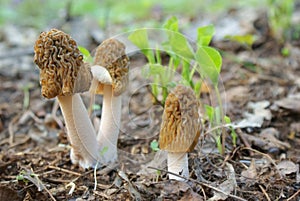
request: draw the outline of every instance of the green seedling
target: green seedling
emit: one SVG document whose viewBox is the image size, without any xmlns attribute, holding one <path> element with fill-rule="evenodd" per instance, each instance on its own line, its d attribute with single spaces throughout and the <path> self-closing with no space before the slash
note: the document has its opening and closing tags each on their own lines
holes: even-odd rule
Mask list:
<svg viewBox="0 0 300 201">
<path fill-rule="evenodd" d="M 268 20 L 272 35 L 276 38 L 281 42 L 283 42 L 286 40 L 286 36 L 288 32 L 288 31 L 291 27 L 292 23 L 292 16 L 294 9 L 295 4 L 295 0 L 284 0 L 286 1 L 278 0 L 268 0 L 268 8 L 269 6 L 268 13 Z"/>
<path fill-rule="evenodd" d="M 26 83 L 25 85 L 21 86 L 21 88 L 23 91 L 24 96 L 23 99 L 23 108 L 24 110 L 28 109 L 28 108 L 30 104 L 30 88 L 31 90 L 34 86 L 34 84 L 30 82 Z"/>
<path fill-rule="evenodd" d="M 290 55 L 290 51 L 289 48 L 285 47 L 284 46 L 281 50 L 281 52 L 282 56 L 287 57 Z"/>
<path fill-rule="evenodd" d="M 232 142 L 233 146 L 236 147 L 237 135 L 232 125 L 230 117 L 226 116 L 227 115 L 223 116 L 223 122 L 225 122 L 225 124 L 222 123 L 222 119 L 220 109 L 219 107 L 214 108 L 214 107 L 207 105 L 205 105 L 205 113 L 210 123 L 211 129 L 211 134 L 214 136 L 218 150 L 220 153 L 224 153 L 223 152 L 224 147 L 223 146 L 225 142 L 224 139 L 226 138 L 222 138 L 222 128 L 229 128 L 231 132 Z"/>
<path fill-rule="evenodd" d="M 156 184 L 159 180 L 160 175 L 161 177 L 161 171 L 160 170 L 156 170 Z"/>
<path fill-rule="evenodd" d="M 81 46 L 78 46 L 78 48 L 83 55 L 84 56 L 84 60 L 83 58 L 84 62 L 94 63 L 93 62 L 93 58 L 90 53 L 89 50 L 88 50 L 85 48 Z"/>
<path fill-rule="evenodd" d="M 102 109 L 101 108 L 101 105 L 97 104 L 92 104 L 92 109 L 93 111 L 98 110 Z"/>
<path fill-rule="evenodd" d="M 100 156 L 102 156 L 108 151 L 108 147 L 106 146 L 104 147 L 103 148 L 100 152 Z"/>
<path fill-rule="evenodd" d="M 171 17 L 163 26 L 163 32 L 167 39 L 161 44 L 156 44 L 155 48 L 151 48 L 147 31 L 147 29 L 141 29 L 134 32 L 128 37 L 131 42 L 138 47 L 148 60 L 147 68 L 143 71 L 144 76 L 153 80 L 152 89 L 152 93 L 158 101 L 158 97 L 162 97 L 161 103 L 164 103 L 170 88 L 179 83 L 174 83 L 174 77 L 175 73 L 181 73 L 181 81 L 178 82 L 188 86 L 189 86 L 194 90 L 197 97 L 200 98 L 201 94 L 201 87 L 204 80 L 209 80 L 213 86 L 216 93 L 219 105 L 216 109 L 218 112 L 218 118 L 211 119 L 210 123 L 219 126 L 218 132 L 221 132 L 224 139 L 217 140 L 219 146 L 221 142 L 225 142 L 225 129 L 219 125 L 224 125 L 225 123 L 220 93 L 218 88 L 220 71 L 221 71 L 222 62 L 222 58 L 219 52 L 214 48 L 209 46 L 215 31 L 214 26 L 210 25 L 198 28 L 197 35 L 197 40 L 195 43 L 191 43 L 179 30 L 179 25 L 176 17 Z M 167 66 L 162 65 L 161 52 L 165 52 L 169 57 L 169 61 Z M 224 153 L 225 147 L 223 143 L 222 148 L 219 147 L 220 152 Z M 201 79 L 195 79 L 195 73 L 198 73 Z"/>
<path fill-rule="evenodd" d="M 178 21 L 176 17 L 171 17 L 163 26 L 163 30 L 167 37 L 167 40 L 161 44 L 157 45 L 156 48 L 150 48 L 149 38 L 147 33 L 147 29 L 142 29 L 134 31 L 128 38 L 134 44 L 135 44 L 146 57 L 148 61 L 148 67 L 150 70 L 147 75 L 152 77 L 154 82 L 152 89 L 152 93 L 157 97 L 162 93 L 163 100 L 160 102 L 164 102 L 166 97 L 166 86 L 173 82 L 174 74 L 178 69 L 181 66 L 182 83 L 192 87 L 195 90 L 197 97 L 200 97 L 200 91 L 202 82 L 201 80 L 193 81 L 194 73 L 197 72 L 201 75 L 202 79 L 210 79 L 216 86 L 217 84 L 222 62 L 222 58 L 218 51 L 213 48 L 208 46 L 214 34 L 214 27 L 210 25 L 198 28 L 198 34 L 196 44 L 197 47 L 195 51 L 187 39 L 179 30 Z M 169 57 L 169 62 L 167 66 L 162 65 L 161 60 L 161 52 L 166 52 Z M 163 90 L 159 91 L 158 86 L 161 86 Z M 159 46 L 162 49 L 158 49 Z"/>
<path fill-rule="evenodd" d="M 210 123 L 211 128 L 218 127 L 221 123 L 220 110 L 221 109 L 217 107 L 215 108 L 211 106 L 207 105 L 205 105 L 205 113 Z M 212 131 L 211 133 L 215 139 L 217 147 L 220 153 L 224 153 L 221 151 L 223 150 L 222 145 L 221 134 L 221 130 L 219 129 L 212 129 Z"/>
<path fill-rule="evenodd" d="M 225 122 L 228 126 L 231 131 L 232 142 L 234 147 L 236 147 L 237 137 L 237 135 L 235 131 L 233 125 L 232 127 L 232 123 L 230 117 L 226 116 L 224 116 L 224 120 Z"/>
<path fill-rule="evenodd" d="M 155 152 L 161 150 L 159 148 L 159 144 L 157 140 L 153 140 L 150 144 L 150 148 L 153 149 L 151 150 Z"/>
<path fill-rule="evenodd" d="M 17 182 L 18 181 L 22 181 L 23 182 L 27 185 L 29 181 L 30 180 L 26 179 L 26 176 L 23 176 L 27 173 L 23 170 L 21 171 L 20 172 L 16 177 Z"/>
<path fill-rule="evenodd" d="M 36 186 L 39 190 L 39 191 L 43 189 L 44 187 L 39 178 L 37 177 L 39 176 L 31 171 L 27 171 L 23 170 L 16 176 L 16 180 L 19 181 L 23 181 L 26 185 L 30 182 L 29 181 L 36 185 Z"/>
</svg>

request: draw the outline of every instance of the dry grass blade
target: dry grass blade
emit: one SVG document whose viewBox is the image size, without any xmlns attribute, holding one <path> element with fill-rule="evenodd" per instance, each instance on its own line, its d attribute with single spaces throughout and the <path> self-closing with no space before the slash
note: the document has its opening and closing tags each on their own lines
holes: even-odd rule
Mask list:
<svg viewBox="0 0 300 201">
<path fill-rule="evenodd" d="M 259 187 L 265 196 L 268 201 L 272 201 L 271 200 L 265 189 L 260 185 L 259 186 Z"/>
<path fill-rule="evenodd" d="M 81 176 L 82 174 L 69 170 L 62 168 L 50 165 L 48 167 L 49 169 L 53 169 L 56 170 L 70 174 L 76 175 L 77 176 Z"/>
<path fill-rule="evenodd" d="M 123 171 L 120 171 L 119 170 L 118 175 L 128 183 L 128 190 L 132 197 L 136 200 L 142 200 L 142 198 L 140 194 L 133 185 L 127 176 Z"/>
<path fill-rule="evenodd" d="M 37 174 L 36 174 L 31 170 L 27 170 L 26 173 L 24 170 L 23 174 L 23 177 L 28 180 L 32 182 L 38 189 L 40 191 L 44 189 L 49 195 L 52 200 L 55 201 L 57 200 L 54 198 L 52 194 L 46 187 L 39 178 Z"/>
<path fill-rule="evenodd" d="M 298 191 L 285 201 L 290 201 L 294 199 L 295 197 L 296 199 L 296 197 L 300 192 L 300 188 Z"/>
</svg>

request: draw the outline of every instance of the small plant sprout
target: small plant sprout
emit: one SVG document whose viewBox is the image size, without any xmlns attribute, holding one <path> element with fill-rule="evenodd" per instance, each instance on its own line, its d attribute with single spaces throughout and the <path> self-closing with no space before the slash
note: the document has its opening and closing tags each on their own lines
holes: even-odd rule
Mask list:
<svg viewBox="0 0 300 201">
<path fill-rule="evenodd" d="M 96 139 L 96 134 L 89 118 L 87 111 L 79 94 L 78 93 L 87 91 L 89 90 L 92 77 L 89 66 L 83 62 L 83 56 L 81 55 L 76 43 L 69 35 L 56 29 L 52 29 L 48 32 L 42 32 L 35 43 L 34 49 L 35 53 L 34 57 L 34 61 L 40 69 L 40 76 L 41 92 L 44 97 L 49 99 L 52 98 L 57 97 L 62 111 L 67 129 L 68 137 L 71 144 L 71 161 L 75 164 L 79 163 L 82 168 L 94 167 L 99 157 L 99 151 Z"/>
<path fill-rule="evenodd" d="M 272 36 L 276 38 L 279 42 L 283 42 L 288 38 L 286 38 L 288 30 L 291 28 L 292 24 L 292 17 L 294 9 L 296 2 L 295 0 L 284 0 L 286 1 L 278 0 L 267 0 L 269 8 L 268 11 L 268 20 Z"/>
<path fill-rule="evenodd" d="M 100 127 L 98 131 L 97 140 L 103 153 L 100 157 L 102 163 L 106 164 L 110 162 L 115 162 L 117 159 L 117 143 L 121 120 L 121 116 L 122 94 L 126 89 L 128 82 L 128 73 L 129 59 L 125 53 L 125 48 L 124 44 L 115 39 L 108 39 L 97 47 L 94 59 L 94 66 L 91 67 L 91 71 L 93 75 L 92 85 L 90 90 L 91 94 L 103 94 L 103 100 L 101 120 Z"/>
<path fill-rule="evenodd" d="M 226 133 L 224 127 L 225 122 L 221 96 L 219 90 L 219 79 L 222 63 L 222 58 L 219 52 L 214 48 L 209 45 L 215 32 L 213 24 L 197 28 L 197 38 L 195 42 L 191 44 L 191 40 L 188 40 L 188 38 L 180 32 L 178 21 L 176 17 L 170 17 L 163 26 L 163 29 L 159 29 L 157 34 L 162 34 L 166 40 L 159 46 L 159 51 L 156 44 L 151 48 L 150 45 L 154 43 L 155 39 L 149 38 L 150 34 L 148 34 L 146 29 L 137 30 L 128 36 L 129 40 L 140 49 L 140 50 L 146 57 L 148 61 L 149 70 L 145 77 L 151 77 L 153 81 L 152 88 L 152 93 L 157 101 L 159 96 L 163 99 L 158 101 L 165 103 L 167 89 L 174 84 L 175 72 L 180 72 L 181 80 L 176 83 L 181 83 L 193 89 L 197 98 L 200 98 L 204 84 L 209 83 L 215 91 L 217 100 L 220 113 L 220 120 L 217 125 L 220 138 L 221 148 L 219 153 L 225 154 L 225 139 Z M 161 60 L 160 52 L 165 51 L 169 57 L 168 67 L 161 64 Z M 248 43 L 252 42 L 252 37 L 246 38 Z M 157 86 L 161 86 L 162 90 L 158 90 Z M 214 122 L 210 122 L 211 125 L 214 124 Z M 198 72 L 198 76 L 194 75 Z"/>
<path fill-rule="evenodd" d="M 188 161 L 188 157 L 187 153 L 192 151 L 198 142 L 201 126 L 200 122 L 198 102 L 196 96 L 191 88 L 180 85 L 178 85 L 167 97 L 163 114 L 162 121 L 159 138 L 159 143 L 160 149 L 164 150 L 168 152 L 167 159 L 168 171 L 182 176 L 188 178 L 189 176 Z M 169 178 L 182 181 L 185 180 L 175 175 L 169 174 Z"/>
<path fill-rule="evenodd" d="M 150 144 L 151 149 L 155 152 L 160 150 L 159 147 L 158 141 L 157 140 L 153 140 Z"/>
</svg>

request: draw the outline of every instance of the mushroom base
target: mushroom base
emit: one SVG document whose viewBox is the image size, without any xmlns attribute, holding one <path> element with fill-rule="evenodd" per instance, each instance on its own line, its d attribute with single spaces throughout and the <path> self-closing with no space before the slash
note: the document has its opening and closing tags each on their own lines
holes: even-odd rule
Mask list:
<svg viewBox="0 0 300 201">
<path fill-rule="evenodd" d="M 176 153 L 168 152 L 167 161 L 168 167 L 168 171 L 179 175 L 187 178 L 189 177 L 188 160 L 188 154 L 186 153 Z M 172 179 L 180 181 L 184 181 L 186 180 L 182 178 L 174 175 L 173 174 L 169 174 L 169 179 Z"/>
</svg>

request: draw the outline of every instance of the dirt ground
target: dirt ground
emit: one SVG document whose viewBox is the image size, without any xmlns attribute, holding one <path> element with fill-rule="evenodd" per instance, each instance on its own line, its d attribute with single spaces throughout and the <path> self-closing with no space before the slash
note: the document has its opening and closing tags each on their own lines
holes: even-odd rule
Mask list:
<svg viewBox="0 0 300 201">
<path fill-rule="evenodd" d="M 5 200 L 15 201 L 22 200 L 168 200 L 279 200 L 296 201 L 300 200 L 300 176 L 299 172 L 300 154 L 300 42 L 292 40 L 284 44 L 280 44 L 260 28 L 268 25 L 264 24 L 253 30 L 261 36 L 250 48 L 235 42 L 222 40 L 214 41 L 212 45 L 221 51 L 223 59 L 220 87 L 226 113 L 236 125 L 237 145 L 233 145 L 230 128 L 226 130 L 227 134 L 225 143 L 226 155 L 220 155 L 213 139 L 212 129 L 206 121 L 198 144 L 189 157 L 190 179 L 186 182 L 168 180 L 166 170 L 166 154 L 160 151 L 154 153 L 149 144 L 154 140 L 158 140 L 159 129 L 163 107 L 154 103 L 149 88 L 149 82 L 141 74 L 141 68 L 146 61 L 142 54 L 130 54 L 130 84 L 123 97 L 122 125 L 118 143 L 119 155 L 119 163 L 106 167 L 102 167 L 95 171 L 92 169 L 84 170 L 70 162 L 70 149 L 62 116 L 56 101 L 43 99 L 40 94 L 39 75 L 37 67 L 32 62 L 33 52 L 28 41 L 33 41 L 38 33 L 28 29 L 11 30 L 12 35 L 16 32 L 24 32 L 23 38 L 14 38 L 5 32 L 1 32 L 0 39 L 0 164 L 0 201 Z M 215 96 L 214 91 L 208 87 L 202 91 L 201 103 L 214 102 Z M 92 117 L 94 124 L 98 125 L 101 118 L 101 107 L 94 110 Z M 290 50 L 289 56 L 283 56 L 280 52 L 283 45 Z M 96 46 L 97 41 L 91 39 L 88 44 L 89 50 Z M 89 94 L 83 94 L 86 105 L 89 105 Z M 95 103 L 101 105 L 101 96 L 97 96 Z"/>
</svg>

